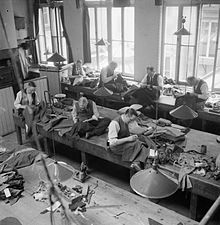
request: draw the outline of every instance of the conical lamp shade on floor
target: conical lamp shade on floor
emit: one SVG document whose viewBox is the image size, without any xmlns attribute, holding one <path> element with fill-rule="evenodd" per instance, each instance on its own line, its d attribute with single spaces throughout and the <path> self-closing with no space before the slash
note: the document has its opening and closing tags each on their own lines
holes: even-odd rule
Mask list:
<svg viewBox="0 0 220 225">
<path fill-rule="evenodd" d="M 104 87 L 100 87 L 99 89 L 92 93 L 97 96 L 104 97 L 110 96 L 114 93 L 108 89 Z"/>
<path fill-rule="evenodd" d="M 178 119 L 186 120 L 190 120 L 195 118 L 198 117 L 198 113 L 197 113 L 188 106 L 184 104 L 185 105 L 182 105 L 171 111 L 170 112 L 169 114 L 174 117 Z"/>
<path fill-rule="evenodd" d="M 134 175 L 132 177 L 130 181 L 130 185 L 133 190 L 138 194 L 143 197 L 144 197 L 152 199 L 158 199 L 165 198 L 173 194 L 177 191 L 178 187 L 178 184 L 177 184 L 166 176 L 164 175 L 156 169 L 152 168 L 144 170 L 138 172 Z"/>
</svg>

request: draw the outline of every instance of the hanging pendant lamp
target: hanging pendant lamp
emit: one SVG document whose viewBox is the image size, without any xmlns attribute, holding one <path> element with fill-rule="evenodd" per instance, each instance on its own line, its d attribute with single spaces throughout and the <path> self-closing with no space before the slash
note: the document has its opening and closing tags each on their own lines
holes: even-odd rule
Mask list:
<svg viewBox="0 0 220 225">
<path fill-rule="evenodd" d="M 176 35 L 180 36 L 185 35 L 190 35 L 190 33 L 186 28 L 185 30 L 184 24 L 186 21 L 186 17 L 182 17 L 182 27 L 173 34 Z"/>
<path fill-rule="evenodd" d="M 175 109 L 171 110 L 169 114 L 174 117 L 178 119 L 184 120 L 188 120 L 195 119 L 197 116 L 198 118 L 198 113 L 193 110 L 188 106 L 185 104 L 184 104 L 180 106 Z"/>
<path fill-rule="evenodd" d="M 158 171 L 158 167 L 159 166 L 154 163 L 153 167 L 149 169 L 139 171 L 134 175 L 132 177 L 130 181 L 130 185 L 133 190 L 139 195 L 146 198 L 154 199 L 158 199 L 165 198 L 175 193 L 177 190 L 179 186 L 178 185 L 177 179 L 167 174 L 166 175 L 159 170 Z"/>
<path fill-rule="evenodd" d="M 94 45 L 101 46 L 106 46 L 106 47 L 110 45 L 110 43 L 102 38 Z"/>
<path fill-rule="evenodd" d="M 63 56 L 56 52 L 52 55 L 52 56 L 47 59 L 48 62 L 53 62 L 55 63 L 60 62 L 58 63 L 65 61 L 66 60 Z"/>
</svg>

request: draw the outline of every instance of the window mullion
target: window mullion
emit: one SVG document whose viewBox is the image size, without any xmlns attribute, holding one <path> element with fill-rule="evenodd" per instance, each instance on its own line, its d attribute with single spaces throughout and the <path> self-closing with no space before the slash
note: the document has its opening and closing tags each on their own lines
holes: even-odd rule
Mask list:
<svg viewBox="0 0 220 225">
<path fill-rule="evenodd" d="M 216 45 L 215 52 L 214 63 L 213 70 L 212 85 L 211 89 L 213 92 L 215 85 L 215 78 L 216 72 L 217 58 L 218 50 L 219 40 L 220 24 L 220 8 L 219 6 L 218 25 L 216 39 Z"/>
<path fill-rule="evenodd" d="M 45 49 L 47 52 L 47 45 L 46 41 L 45 28 L 44 14 L 43 7 L 42 9 L 42 13 L 43 27 L 44 39 Z M 48 54 L 45 54 L 46 58 L 46 62 L 48 57 L 47 55 Z"/>
<path fill-rule="evenodd" d="M 176 64 L 175 79 L 178 83 L 179 81 L 179 74 L 180 64 L 181 48 L 181 36 L 177 36 L 177 42 L 176 57 Z M 178 17 L 178 29 L 180 29 L 182 25 L 183 8 L 183 7 L 184 6 L 179 6 Z"/>
<path fill-rule="evenodd" d="M 57 12 L 57 17 L 59 29 L 58 28 L 59 32 L 58 34 L 59 36 L 60 50 L 61 55 L 63 56 L 62 40 L 61 29 L 61 24 L 60 15 L 59 8 L 56 8 Z"/>
<path fill-rule="evenodd" d="M 42 62 L 41 52 L 40 41 L 40 36 L 41 36 L 38 31 L 38 39 L 37 37 L 38 44 L 38 48 L 39 52 L 40 62 Z M 42 10 L 42 8 L 39 8 L 39 11 L 41 11 L 41 15 L 43 15 Z M 42 25 L 42 20 L 40 20 L 41 21 L 41 25 L 40 23 L 39 26 L 43 26 Z M 39 22 L 39 18 L 38 17 L 38 22 Z M 40 13 L 39 12 L 39 14 L 40 14 Z"/>
<path fill-rule="evenodd" d="M 194 66 L 193 75 L 194 73 L 197 78 L 197 74 L 199 59 L 199 42 L 201 33 L 200 30 L 201 32 L 202 16 L 202 6 L 201 3 L 198 7 L 197 20 L 196 38 L 195 49 L 195 54 L 194 58 L 195 57 Z"/>
<path fill-rule="evenodd" d="M 98 41 L 98 30 L 97 15 L 97 9 L 95 6 L 94 10 L 95 14 L 95 30 L 96 44 Z M 97 64 L 97 68 L 99 68 L 99 56 L 98 45 L 96 45 L 96 56 Z"/>
<path fill-rule="evenodd" d="M 206 53 L 206 57 L 209 57 L 210 44 L 211 38 L 210 39 L 211 35 L 211 28 L 212 24 L 213 23 L 209 22 L 208 36 L 208 39 Z"/>
<path fill-rule="evenodd" d="M 121 38 L 122 50 L 121 48 L 122 52 L 122 72 L 123 74 L 125 70 L 125 66 L 124 63 L 125 57 L 124 52 L 125 48 L 124 43 L 125 45 L 124 40 L 124 7 L 122 7 L 121 10 L 121 32 L 122 30 L 121 34 Z"/>
<path fill-rule="evenodd" d="M 51 16 L 51 10 L 49 7 L 49 18 L 50 28 L 51 32 L 50 30 L 51 38 L 52 48 L 52 52 L 54 52 L 54 46 L 52 33 L 52 29 Z"/>
<path fill-rule="evenodd" d="M 109 62 L 112 61 L 112 8 L 108 6 L 107 9 L 107 27 L 108 27 L 107 31 L 108 41 L 110 44 L 108 47 L 108 60 Z"/>
</svg>

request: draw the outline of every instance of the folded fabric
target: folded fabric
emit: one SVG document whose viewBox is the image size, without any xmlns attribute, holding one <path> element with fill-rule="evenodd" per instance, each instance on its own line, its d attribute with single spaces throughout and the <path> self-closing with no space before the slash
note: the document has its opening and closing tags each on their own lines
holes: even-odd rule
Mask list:
<svg viewBox="0 0 220 225">
<path fill-rule="evenodd" d="M 72 127 L 74 123 L 72 119 L 64 119 L 63 120 L 62 119 L 59 123 L 52 128 L 56 129 L 59 129 Z"/>
</svg>

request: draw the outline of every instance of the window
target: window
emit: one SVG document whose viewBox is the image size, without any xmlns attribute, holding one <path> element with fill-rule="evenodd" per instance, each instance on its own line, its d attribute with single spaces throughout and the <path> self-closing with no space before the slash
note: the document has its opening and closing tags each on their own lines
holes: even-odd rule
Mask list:
<svg viewBox="0 0 220 225">
<path fill-rule="evenodd" d="M 115 8 L 108 4 L 108 5 L 100 7 L 101 6 L 89 6 L 90 26 L 90 36 L 91 50 L 92 66 L 97 69 L 100 69 L 108 64 L 108 62 L 113 60 L 117 62 L 118 66 L 117 71 L 125 74 L 129 76 L 133 76 L 134 72 L 134 7 Z M 96 42 L 102 38 L 107 41 L 111 44 L 108 46 L 95 46 Z"/>
<path fill-rule="evenodd" d="M 182 6 L 165 6 L 164 17 L 165 21 L 164 26 L 162 69 L 163 75 L 174 79 L 180 83 L 185 81 L 187 76 L 196 76 L 205 80 L 208 84 L 210 90 L 215 90 L 220 89 L 220 33 L 220 23 L 219 19 L 220 11 L 220 6 L 212 4 L 202 4 L 204 5 Z M 181 20 L 182 16 L 186 16 L 185 28 L 190 31 L 191 35 L 187 36 L 177 36 L 172 34 L 181 27 Z"/>
<path fill-rule="evenodd" d="M 39 10 L 39 35 L 37 43 L 38 51 L 38 55 L 40 63 L 47 63 L 47 59 L 54 53 L 57 52 L 67 59 L 67 50 L 65 37 L 63 35 L 63 31 L 61 19 L 60 12 L 58 7 L 53 8 L 47 7 L 41 7 Z"/>
</svg>

